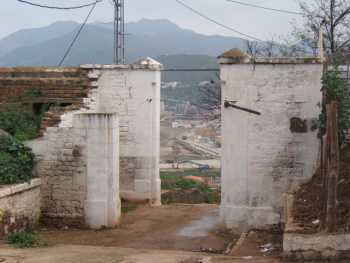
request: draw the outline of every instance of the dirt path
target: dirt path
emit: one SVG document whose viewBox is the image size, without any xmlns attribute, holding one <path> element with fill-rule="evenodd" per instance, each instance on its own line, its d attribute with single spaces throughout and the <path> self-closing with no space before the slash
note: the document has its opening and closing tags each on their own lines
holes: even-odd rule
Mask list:
<svg viewBox="0 0 350 263">
<path fill-rule="evenodd" d="M 202 248 L 222 250 L 226 248 L 227 242 L 235 236 L 231 233 L 223 231 L 219 224 L 218 207 L 214 205 L 171 205 L 159 207 L 140 207 L 136 210 L 124 215 L 122 224 L 119 228 L 99 231 L 83 230 L 41 230 L 40 235 L 43 240 L 49 242 L 47 247 L 31 249 L 16 249 L 4 244 L 0 245 L 0 262 L 11 263 L 134 263 L 243 263 L 251 262 L 258 263 L 284 263 L 279 257 L 279 249 L 267 253 L 262 251 L 260 247 L 270 242 L 275 249 L 280 242 L 274 233 L 251 231 L 236 250 L 232 254 L 227 256 L 217 254 L 197 252 Z"/>
<path fill-rule="evenodd" d="M 108 229 L 99 231 L 83 230 L 60 230 L 50 229 L 41 231 L 40 235 L 44 241 L 51 245 L 63 244 L 78 245 L 103 246 L 114 246 L 130 248 L 172 250 L 197 251 L 208 249 L 219 250 L 224 250 L 234 236 L 233 234 L 223 231 L 219 224 L 218 206 L 214 205 L 171 205 L 159 207 L 140 207 L 136 210 L 123 215 L 122 220 L 122 224 L 117 229 Z"/>
</svg>

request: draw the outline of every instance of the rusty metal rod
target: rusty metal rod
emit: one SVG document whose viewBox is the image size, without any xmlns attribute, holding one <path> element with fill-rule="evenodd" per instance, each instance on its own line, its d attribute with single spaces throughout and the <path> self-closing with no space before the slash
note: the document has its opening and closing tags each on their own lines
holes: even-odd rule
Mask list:
<svg viewBox="0 0 350 263">
<path fill-rule="evenodd" d="M 261 113 L 257 111 L 250 109 L 239 106 L 238 106 L 234 104 L 236 102 L 225 101 L 224 103 L 224 107 L 226 108 L 230 107 L 240 110 L 253 114 L 257 115 L 261 115 Z"/>
</svg>

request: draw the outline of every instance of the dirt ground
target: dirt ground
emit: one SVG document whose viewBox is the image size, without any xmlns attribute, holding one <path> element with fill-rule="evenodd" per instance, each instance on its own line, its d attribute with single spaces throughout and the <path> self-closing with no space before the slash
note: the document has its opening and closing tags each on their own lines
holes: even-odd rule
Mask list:
<svg viewBox="0 0 350 263">
<path fill-rule="evenodd" d="M 115 229 L 107 229 L 98 231 L 86 230 L 78 230 L 66 228 L 60 229 L 49 229 L 41 228 L 39 235 L 42 241 L 47 242 L 47 246 L 29 249 L 16 249 L 4 243 L 0 244 L 0 262 L 11 263 L 152 263 L 156 262 L 163 263 L 245 263 L 249 262 L 260 263 L 280 263 L 285 262 L 280 258 L 281 246 L 281 234 L 277 232 L 251 231 L 246 234 L 236 234 L 223 228 L 219 223 L 218 205 L 169 205 L 168 206 L 156 207 L 139 206 L 136 210 L 123 214 L 121 225 Z M 223 253 L 231 242 L 233 250 L 227 254 Z"/>
<path fill-rule="evenodd" d="M 319 224 L 312 223 L 322 218 L 322 199 L 324 195 L 324 190 L 322 186 L 322 180 L 320 171 L 318 171 L 312 179 L 311 181 L 302 186 L 296 195 L 293 214 L 295 222 L 304 228 L 306 233 L 313 233 L 317 232 L 319 228 Z M 338 198 L 338 228 L 339 232 L 350 232 L 350 155 L 350 148 L 349 146 L 341 151 L 339 182 L 337 200 Z"/>
<path fill-rule="evenodd" d="M 41 239 L 51 245 L 56 245 L 60 244 L 100 246 L 114 246 L 130 248 L 193 251 L 199 251 L 209 249 L 216 251 L 220 251 L 225 250 L 228 243 L 237 236 L 225 231 L 219 224 L 218 205 L 168 205 L 170 206 L 154 207 L 143 206 L 123 215 L 121 225 L 115 229 L 108 229 L 97 231 L 68 229 L 64 230 L 50 229 L 41 229 L 40 233 Z"/>
<path fill-rule="evenodd" d="M 42 240 L 48 242 L 48 246 L 30 249 L 16 249 L 4 243 L 0 245 L 0 262 L 11 263 L 152 263 L 156 262 L 163 263 L 245 263 L 249 262 L 260 263 L 280 263 L 285 262 L 279 258 L 281 246 L 280 240 L 281 236 L 278 232 L 271 232 L 251 231 L 246 235 L 237 235 L 220 227 L 218 220 L 218 207 L 214 205 L 171 205 L 159 207 L 139 207 L 135 210 L 123 215 L 123 220 L 119 228 L 98 231 L 66 229 L 41 229 L 40 236 Z M 211 252 L 219 252 L 226 248 L 229 241 L 233 241 L 234 247 L 232 253 L 225 255 Z"/>
</svg>

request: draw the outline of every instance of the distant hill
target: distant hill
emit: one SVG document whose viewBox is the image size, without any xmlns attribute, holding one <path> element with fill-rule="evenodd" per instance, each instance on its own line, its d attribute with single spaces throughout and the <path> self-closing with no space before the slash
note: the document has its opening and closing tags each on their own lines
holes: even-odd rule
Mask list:
<svg viewBox="0 0 350 263">
<path fill-rule="evenodd" d="M 178 55 L 164 55 L 156 57 L 156 59 L 163 64 L 164 68 L 169 69 L 218 69 L 217 58 L 215 57 L 204 55 L 189 55 L 182 54 Z M 217 72 L 210 71 L 210 72 L 199 72 L 192 71 L 188 72 L 182 71 L 177 72 L 163 72 L 162 76 L 165 81 L 171 81 L 194 82 L 199 82 L 205 80 L 211 80 L 217 78 Z"/>
<path fill-rule="evenodd" d="M 74 30 L 79 24 L 75 22 L 67 21 L 69 22 L 57 22 L 50 25 L 46 27 L 29 29 L 24 29 L 11 34 L 4 38 L 0 40 L 0 57 L 23 46 L 31 46 L 39 43 L 45 41 L 61 36 L 70 32 Z"/>
<path fill-rule="evenodd" d="M 196 64 L 201 65 L 213 62 L 213 58 L 209 58 L 209 56 L 214 57 L 233 47 L 245 48 L 245 41 L 239 38 L 220 36 L 208 36 L 199 34 L 193 31 L 181 28 L 168 20 L 151 20 L 143 19 L 139 21 L 126 24 L 128 34 L 127 39 L 127 58 L 128 62 L 132 62 L 147 56 L 165 58 L 164 56 L 168 56 L 180 54 L 187 55 L 205 55 L 209 60 L 205 62 Z M 0 66 L 53 66 L 57 65 L 73 37 L 75 31 L 77 30 L 78 24 L 74 22 L 57 22 L 47 27 L 21 30 L 6 37 L 0 41 Z M 113 53 L 113 27 L 112 23 L 98 23 L 92 23 L 87 25 L 75 45 L 65 63 L 65 65 L 76 65 L 88 63 L 98 63 L 105 64 L 112 63 Z M 190 61 L 189 57 L 182 57 L 176 56 L 166 58 L 167 64 L 171 65 L 170 58 L 176 59 L 185 58 Z M 197 57 L 193 59 L 203 62 L 204 57 Z"/>
</svg>

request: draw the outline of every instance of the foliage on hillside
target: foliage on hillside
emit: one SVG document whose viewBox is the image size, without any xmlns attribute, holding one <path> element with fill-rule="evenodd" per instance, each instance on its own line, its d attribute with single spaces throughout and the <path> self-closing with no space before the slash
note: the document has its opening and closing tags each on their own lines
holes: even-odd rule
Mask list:
<svg viewBox="0 0 350 263">
<path fill-rule="evenodd" d="M 341 145 L 346 139 L 346 134 L 349 129 L 350 123 L 349 119 L 350 113 L 350 96 L 347 85 L 346 81 L 342 78 L 340 73 L 337 67 L 332 70 L 326 72 L 323 78 L 323 82 L 326 96 L 325 95 L 325 99 L 320 117 L 320 135 L 323 136 L 326 130 L 326 119 L 325 108 L 326 104 L 332 101 L 336 101 L 338 104 L 338 118 L 339 140 Z"/>
<path fill-rule="evenodd" d="M 9 136 L 0 136 L 0 184 L 14 184 L 29 181 L 32 177 L 33 173 L 32 172 L 34 165 L 34 155 L 31 150 L 31 149 L 25 146 L 21 143 L 15 139 Z"/>
<path fill-rule="evenodd" d="M 11 109 L 0 112 L 0 129 L 4 130 L 17 139 L 21 141 L 33 139 L 37 137 L 40 128 L 41 120 L 41 115 L 36 115 L 32 113 L 20 112 L 14 109 Z"/>
</svg>

